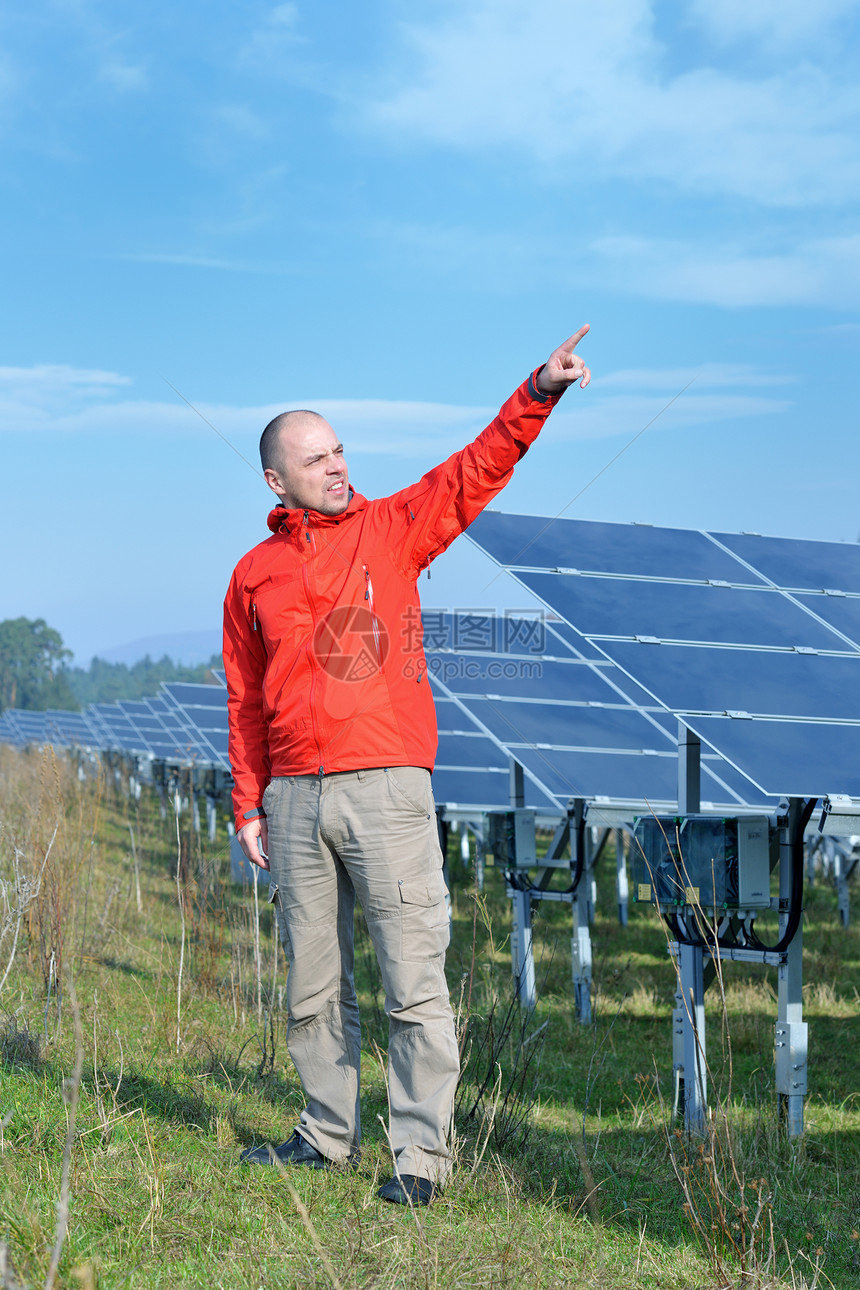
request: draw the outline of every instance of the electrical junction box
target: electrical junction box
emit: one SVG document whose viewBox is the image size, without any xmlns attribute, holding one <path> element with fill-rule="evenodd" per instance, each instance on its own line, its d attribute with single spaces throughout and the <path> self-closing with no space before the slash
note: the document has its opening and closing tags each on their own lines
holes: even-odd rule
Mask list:
<svg viewBox="0 0 860 1290">
<path fill-rule="evenodd" d="M 487 812 L 484 816 L 485 851 L 496 865 L 505 868 L 528 868 L 536 866 L 536 811 L 528 808 L 512 808 L 512 809 Z"/>
<path fill-rule="evenodd" d="M 757 909 L 770 907 L 771 847 L 777 844 L 777 836 L 766 816 L 731 818 L 696 815 L 692 816 L 640 817 L 635 822 L 631 851 L 636 859 L 636 900 L 671 908 L 686 905 L 699 905 L 706 909 Z"/>
</svg>

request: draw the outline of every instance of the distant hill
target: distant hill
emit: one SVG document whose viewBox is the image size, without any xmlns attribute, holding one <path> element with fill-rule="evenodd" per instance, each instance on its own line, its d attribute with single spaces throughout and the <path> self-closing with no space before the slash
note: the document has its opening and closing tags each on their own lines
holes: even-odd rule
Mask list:
<svg viewBox="0 0 860 1290">
<path fill-rule="evenodd" d="M 194 666 L 209 662 L 213 655 L 220 653 L 222 644 L 222 635 L 219 627 L 205 630 L 156 635 L 143 638 L 105 650 L 98 651 L 97 657 L 109 663 L 123 663 L 130 666 L 148 656 L 151 659 L 161 659 L 167 656 L 177 665 Z"/>
</svg>

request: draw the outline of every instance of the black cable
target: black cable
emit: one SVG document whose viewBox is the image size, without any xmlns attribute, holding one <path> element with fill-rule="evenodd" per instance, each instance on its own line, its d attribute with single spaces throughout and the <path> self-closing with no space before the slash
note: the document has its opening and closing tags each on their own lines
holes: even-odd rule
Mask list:
<svg viewBox="0 0 860 1290">
<path fill-rule="evenodd" d="M 585 818 L 583 814 L 578 823 L 576 831 L 576 847 L 577 861 L 575 871 L 570 884 L 567 888 L 555 893 L 557 895 L 572 895 L 576 892 L 584 870 L 585 834 Z M 519 891 L 541 891 L 525 871 L 507 869 L 503 871 L 506 880 L 513 889 Z"/>
<path fill-rule="evenodd" d="M 818 798 L 810 798 L 801 814 L 794 836 L 791 840 L 791 853 L 792 871 L 788 918 L 784 934 L 775 945 L 770 946 L 766 944 L 753 932 L 755 948 L 774 953 L 783 953 L 791 943 L 798 930 L 803 910 L 804 867 L 803 858 L 803 840 L 806 827 L 818 802 Z"/>
</svg>

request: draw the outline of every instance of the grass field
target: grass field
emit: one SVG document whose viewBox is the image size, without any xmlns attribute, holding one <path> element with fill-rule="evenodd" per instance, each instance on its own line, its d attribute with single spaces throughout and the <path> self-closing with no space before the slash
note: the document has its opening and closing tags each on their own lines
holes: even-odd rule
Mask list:
<svg viewBox="0 0 860 1290">
<path fill-rule="evenodd" d="M 535 1017 L 511 1015 L 511 1037 L 495 1043 L 510 1000 L 509 907 L 500 878 L 490 870 L 484 897 L 476 903 L 469 873 L 454 868 L 454 939 L 447 963 L 453 999 L 468 999 L 467 1067 L 456 1123 L 458 1167 L 442 1199 L 418 1214 L 377 1201 L 374 1189 L 391 1171 L 385 1140 L 386 1091 L 377 1052 L 386 1042 L 377 975 L 362 928 L 358 939 L 364 1026 L 363 1093 L 364 1150 L 357 1170 L 325 1173 L 240 1168 L 236 1160 L 245 1144 L 288 1137 L 303 1100 L 285 1048 L 284 967 L 265 902 L 229 886 L 227 851 L 193 835 L 189 812 L 164 822 L 147 794 L 136 807 L 111 783 L 79 782 L 67 762 L 0 751 L 0 977 L 0 1067 L 0 1286 L 139 1287 L 606 1287 L 714 1290 L 719 1286 L 859 1286 L 860 1282 L 860 932 L 838 925 L 835 893 L 823 884 L 806 893 L 805 1015 L 810 1024 L 810 1086 L 804 1139 L 789 1143 L 778 1124 L 773 1083 L 774 974 L 730 964 L 723 1007 L 716 991 L 708 994 L 713 1119 L 705 1142 L 687 1142 L 671 1121 L 671 1010 L 675 979 L 655 912 L 634 906 L 627 929 L 616 924 L 611 853 L 597 874 L 601 897 L 595 925 L 595 1022 L 583 1028 L 574 1017 L 569 954 L 569 909 L 544 905 L 536 931 L 544 980 Z M 16 915 L 28 881 L 30 898 L 15 945 Z"/>
</svg>

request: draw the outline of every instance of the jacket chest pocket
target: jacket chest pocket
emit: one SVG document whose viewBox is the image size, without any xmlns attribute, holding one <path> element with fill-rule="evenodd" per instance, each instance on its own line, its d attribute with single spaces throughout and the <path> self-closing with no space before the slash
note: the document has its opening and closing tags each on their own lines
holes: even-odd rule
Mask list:
<svg viewBox="0 0 860 1290">
<path fill-rule="evenodd" d="M 248 589 L 251 624 L 254 630 L 261 632 L 267 646 L 277 645 L 289 638 L 307 634 L 309 617 L 307 609 L 307 601 L 303 590 L 301 569 L 292 573 L 279 575 Z"/>
</svg>

